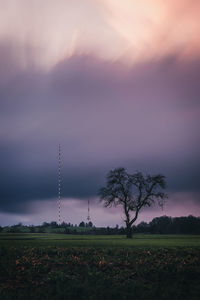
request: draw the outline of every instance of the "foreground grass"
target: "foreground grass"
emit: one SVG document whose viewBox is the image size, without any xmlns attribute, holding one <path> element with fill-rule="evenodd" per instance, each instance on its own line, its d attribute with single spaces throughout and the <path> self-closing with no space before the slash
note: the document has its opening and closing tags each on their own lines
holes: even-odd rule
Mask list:
<svg viewBox="0 0 200 300">
<path fill-rule="evenodd" d="M 138 235 L 130 241 L 120 236 L 85 236 L 29 234 L 11 234 L 7 235 L 0 235 L 0 299 L 101 299 L 183 299 L 195 300 L 200 298 L 200 251 L 199 236 L 188 236 Z"/>
<path fill-rule="evenodd" d="M 38 234 L 20 233 L 0 233 L 0 246 L 3 245 L 8 247 L 14 245 L 18 247 L 23 246 L 52 246 L 75 247 L 200 247 L 200 235 L 152 235 L 148 234 L 144 235 L 134 235 L 132 239 L 128 239 L 124 236 L 118 235 L 96 236 L 92 235 L 82 235 L 50 234 L 36 233 Z"/>
</svg>

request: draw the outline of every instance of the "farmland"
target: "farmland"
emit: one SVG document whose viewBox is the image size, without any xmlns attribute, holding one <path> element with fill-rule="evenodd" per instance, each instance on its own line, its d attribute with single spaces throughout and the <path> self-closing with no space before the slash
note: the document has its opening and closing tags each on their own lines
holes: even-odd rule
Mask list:
<svg viewBox="0 0 200 300">
<path fill-rule="evenodd" d="M 115 299 L 199 299 L 200 293 L 200 236 L 184 235 L 135 235 L 131 241 L 122 236 L 86 236 L 58 234 L 4 234 L 0 235 L 0 299 Z"/>
</svg>

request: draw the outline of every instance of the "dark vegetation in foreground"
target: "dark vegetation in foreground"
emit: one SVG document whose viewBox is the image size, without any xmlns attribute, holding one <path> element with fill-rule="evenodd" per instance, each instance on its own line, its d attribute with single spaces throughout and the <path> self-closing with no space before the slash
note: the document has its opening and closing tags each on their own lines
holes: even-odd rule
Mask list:
<svg viewBox="0 0 200 300">
<path fill-rule="evenodd" d="M 179 299 L 184 300 L 186 299 L 195 300 L 199 299 L 200 293 L 200 251 L 198 247 L 182 248 L 103 248 L 41 247 L 18 247 L 0 247 L 0 299 L 79 299 Z"/>
<path fill-rule="evenodd" d="M 46 222 L 39 226 L 25 226 L 20 223 L 12 226 L 0 227 L 0 232 L 21 233 L 53 233 L 76 234 L 81 234 L 88 235 L 86 234 L 99 235 L 109 235 L 120 234 L 125 235 L 126 231 L 124 227 L 119 227 L 117 224 L 115 228 L 105 227 L 97 227 L 93 226 L 92 222 L 86 223 L 82 221 L 79 226 L 64 222 L 60 226 L 55 222 L 48 223 Z M 161 234 L 200 234 L 200 217 L 195 217 L 191 215 L 187 217 L 178 217 L 174 218 L 165 216 L 154 218 L 150 223 L 142 222 L 136 226 L 133 226 L 133 233 L 138 233 Z"/>
</svg>

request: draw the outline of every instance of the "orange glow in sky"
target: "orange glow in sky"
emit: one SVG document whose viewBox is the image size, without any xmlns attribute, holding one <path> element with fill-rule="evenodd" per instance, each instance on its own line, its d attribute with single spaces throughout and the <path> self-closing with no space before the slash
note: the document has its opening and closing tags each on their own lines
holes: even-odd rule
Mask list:
<svg viewBox="0 0 200 300">
<path fill-rule="evenodd" d="M 43 66 L 48 67 L 54 66 L 60 60 L 75 53 L 79 54 L 84 53 L 92 53 L 104 59 L 112 61 L 119 60 L 130 63 L 151 59 L 158 59 L 164 56 L 176 54 L 182 59 L 191 59 L 199 56 L 200 50 L 200 37 L 199 39 L 200 25 L 199 17 L 200 13 L 200 1 L 193 1 L 191 6 L 191 1 L 187 0 L 163 0 L 159 1 L 155 0 L 59 0 L 28 0 L 0 0 L 0 40 L 11 40 L 15 47 L 23 48 L 25 44 L 33 47 L 38 54 L 38 63 Z M 22 56 L 24 60 L 24 51 Z"/>
</svg>

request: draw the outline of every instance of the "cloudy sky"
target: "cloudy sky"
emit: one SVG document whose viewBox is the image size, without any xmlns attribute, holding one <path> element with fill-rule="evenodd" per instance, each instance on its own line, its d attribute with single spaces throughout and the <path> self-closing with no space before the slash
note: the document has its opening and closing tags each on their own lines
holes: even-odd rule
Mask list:
<svg viewBox="0 0 200 300">
<path fill-rule="evenodd" d="M 28 0 L 0 0 L 0 160 L 1 169 L 0 192 L 0 225 L 14 224 L 20 222 L 27 224 L 37 224 L 47 221 L 58 220 L 57 201 L 58 145 L 62 146 L 62 221 L 77 223 L 87 218 L 87 200 L 90 199 L 92 221 L 96 226 L 123 224 L 123 216 L 120 209 L 105 209 L 99 203 L 97 195 L 99 189 L 105 182 L 106 173 L 112 168 L 123 166 L 131 173 L 137 170 L 150 174 L 161 173 L 167 177 L 167 192 L 169 196 L 163 211 L 154 207 L 141 213 L 138 221 L 149 221 L 154 217 L 161 215 L 178 216 L 191 214 L 200 216 L 200 166 L 199 161 L 200 81 L 200 1 L 180 0 L 140 0 Z"/>
</svg>

